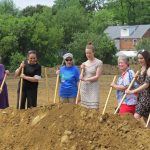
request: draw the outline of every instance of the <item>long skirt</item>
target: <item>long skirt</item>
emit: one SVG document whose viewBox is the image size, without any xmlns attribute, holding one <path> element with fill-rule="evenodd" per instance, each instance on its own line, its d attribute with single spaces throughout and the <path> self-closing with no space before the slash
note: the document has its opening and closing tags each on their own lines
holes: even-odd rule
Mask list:
<svg viewBox="0 0 150 150">
<path fill-rule="evenodd" d="M 3 109 L 9 107 L 8 96 L 8 92 L 6 83 L 5 82 L 1 93 L 0 94 L 0 109 Z"/>
<path fill-rule="evenodd" d="M 80 94 L 81 96 L 81 105 L 85 107 L 90 108 L 98 109 L 99 107 L 99 100 L 100 102 L 99 97 L 99 89 L 100 91 L 99 87 L 99 83 L 98 81 L 94 82 L 86 82 L 82 81 L 81 84 Z"/>
</svg>

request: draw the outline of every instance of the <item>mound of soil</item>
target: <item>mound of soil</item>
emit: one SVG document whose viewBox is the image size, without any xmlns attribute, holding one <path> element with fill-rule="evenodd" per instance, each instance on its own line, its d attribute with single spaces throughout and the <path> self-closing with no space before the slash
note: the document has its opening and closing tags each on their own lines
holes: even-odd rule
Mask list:
<svg viewBox="0 0 150 150">
<path fill-rule="evenodd" d="M 60 104 L 56 105 L 44 106 L 26 110 L 17 110 L 10 108 L 0 111 L 0 150 L 150 150 L 150 130 L 144 127 L 144 125 L 134 119 L 133 116 L 129 115 L 122 116 L 110 114 L 106 114 L 103 116 L 98 112 L 94 110 L 90 110 L 76 105 L 70 104 Z"/>
</svg>

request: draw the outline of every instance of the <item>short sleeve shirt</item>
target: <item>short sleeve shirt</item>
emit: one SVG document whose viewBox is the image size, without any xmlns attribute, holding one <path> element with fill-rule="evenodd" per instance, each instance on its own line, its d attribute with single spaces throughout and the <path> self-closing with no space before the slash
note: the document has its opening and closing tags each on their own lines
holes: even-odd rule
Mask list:
<svg viewBox="0 0 150 150">
<path fill-rule="evenodd" d="M 36 64 L 32 64 L 32 65 L 27 63 L 27 62 L 26 60 L 24 70 L 24 74 L 28 76 L 33 77 L 36 75 L 41 76 L 41 67 L 38 63 Z M 37 88 L 38 86 L 38 82 L 31 82 L 27 80 L 24 79 L 23 82 L 23 87 L 30 88 Z"/>
<path fill-rule="evenodd" d="M 60 96 L 65 98 L 69 98 L 76 97 L 77 93 L 77 84 L 79 80 L 79 74 L 80 76 L 79 69 L 75 66 L 73 65 L 72 67 L 62 66 L 60 69 Z"/>
<path fill-rule="evenodd" d="M 130 69 L 129 69 L 125 72 L 126 73 L 120 76 L 119 77 L 117 81 L 117 85 L 122 85 L 126 87 L 127 85 L 128 87 L 131 82 L 134 76 L 134 71 Z M 136 105 L 137 101 L 137 95 L 133 94 L 128 94 L 130 95 L 127 95 L 123 103 L 123 104 L 132 105 Z M 125 92 L 126 91 L 117 90 L 116 95 L 116 97 L 119 104 L 120 102 L 121 101 L 123 96 L 124 96 Z M 137 87 L 138 87 L 138 85 L 136 82 L 132 88 Z"/>
</svg>

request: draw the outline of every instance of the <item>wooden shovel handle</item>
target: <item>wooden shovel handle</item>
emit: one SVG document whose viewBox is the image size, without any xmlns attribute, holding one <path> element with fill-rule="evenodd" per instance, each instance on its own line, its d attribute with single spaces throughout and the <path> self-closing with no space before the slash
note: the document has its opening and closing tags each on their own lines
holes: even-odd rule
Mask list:
<svg viewBox="0 0 150 150">
<path fill-rule="evenodd" d="M 56 103 L 57 92 L 58 90 L 59 78 L 59 73 L 57 74 L 56 83 L 54 95 L 54 103 Z"/>
<path fill-rule="evenodd" d="M 125 93 L 120 102 L 114 113 L 115 115 L 117 113 L 121 105 L 126 97 L 127 94 Z M 130 84 L 127 89 L 128 89 L 129 91 L 132 86 L 136 78 L 136 77 L 139 73 L 139 71 L 137 71 L 134 78 L 132 80 Z"/>
<path fill-rule="evenodd" d="M 148 127 L 150 120 L 150 112 L 149 115 L 146 125 L 146 127 Z"/>
<path fill-rule="evenodd" d="M 0 89 L 0 93 L 3 89 L 3 88 L 7 75 L 7 73 L 5 73 L 2 83 Z"/>
<path fill-rule="evenodd" d="M 45 78 L 46 90 L 48 103 L 50 103 L 49 98 L 49 92 L 48 79 L 47 72 L 47 68 L 46 67 L 44 68 L 45 72 Z"/>
<path fill-rule="evenodd" d="M 109 98 L 112 91 L 112 87 L 111 86 L 106 100 L 105 105 L 103 110 L 102 115 L 104 114 L 106 109 Z M 117 76 L 114 76 L 112 83 L 113 82 L 114 84 L 115 81 Z"/>
<path fill-rule="evenodd" d="M 23 78 L 21 78 L 20 81 L 20 86 L 19 99 L 19 110 L 21 108 L 21 104 L 22 92 L 23 80 Z M 24 68 L 22 68 L 21 73 L 22 75 L 24 72 Z"/>
<path fill-rule="evenodd" d="M 78 89 L 76 99 L 76 104 L 78 104 L 79 96 L 80 96 L 80 92 L 81 82 L 83 81 L 80 80 L 78 85 Z M 80 75 L 81 77 L 83 74 L 84 68 L 83 70 L 82 68 Z"/>
</svg>

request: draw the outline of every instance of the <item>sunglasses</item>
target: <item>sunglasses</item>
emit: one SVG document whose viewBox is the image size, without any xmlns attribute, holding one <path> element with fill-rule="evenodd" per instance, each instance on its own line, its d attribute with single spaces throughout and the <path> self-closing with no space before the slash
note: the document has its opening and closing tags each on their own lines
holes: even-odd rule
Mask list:
<svg viewBox="0 0 150 150">
<path fill-rule="evenodd" d="M 65 61 L 72 61 L 72 59 L 65 59 Z"/>
</svg>

